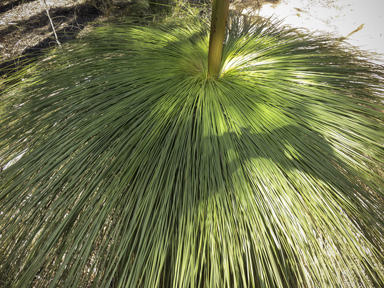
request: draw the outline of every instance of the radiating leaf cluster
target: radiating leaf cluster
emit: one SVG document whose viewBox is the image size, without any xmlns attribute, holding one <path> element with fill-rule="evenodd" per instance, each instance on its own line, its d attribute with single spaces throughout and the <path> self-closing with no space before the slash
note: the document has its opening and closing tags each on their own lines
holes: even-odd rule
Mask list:
<svg viewBox="0 0 384 288">
<path fill-rule="evenodd" d="M 3 166 L 19 155 L 21 159 L 0 172 L 0 287 L 317 287 L 382 287 L 384 283 L 384 259 L 383 104 L 383 68 L 375 65 L 336 41 L 319 38 L 286 28 L 270 21 L 244 22 L 242 18 L 233 18 L 230 22 L 223 53 L 222 72 L 217 78 L 207 80 L 208 26 L 196 19 L 152 28 L 122 24 L 99 27 L 86 38 L 71 44 L 40 63 L 37 74 L 19 82 L 3 96 L 0 114 L 0 160 Z"/>
</svg>

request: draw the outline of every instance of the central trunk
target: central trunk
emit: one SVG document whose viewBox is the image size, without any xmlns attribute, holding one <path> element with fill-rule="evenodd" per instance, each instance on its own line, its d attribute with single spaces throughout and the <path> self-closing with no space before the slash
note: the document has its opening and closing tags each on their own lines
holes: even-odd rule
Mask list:
<svg viewBox="0 0 384 288">
<path fill-rule="evenodd" d="M 223 45 L 226 27 L 229 8 L 229 4 L 230 0 L 213 0 L 212 11 L 212 16 L 210 33 L 210 37 L 208 59 L 208 78 L 213 77 L 217 77 L 220 73 Z"/>
</svg>

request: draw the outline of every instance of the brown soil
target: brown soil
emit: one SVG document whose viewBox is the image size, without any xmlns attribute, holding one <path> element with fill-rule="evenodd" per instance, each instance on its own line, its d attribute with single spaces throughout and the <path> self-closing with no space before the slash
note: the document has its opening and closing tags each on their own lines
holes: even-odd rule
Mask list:
<svg viewBox="0 0 384 288">
<path fill-rule="evenodd" d="M 41 0 L 3 0 L 0 4 L 0 77 L 16 67 L 21 59 L 36 56 L 44 52 L 48 48 L 57 45 L 47 13 Z M 85 3 L 84 0 L 46 0 L 49 7 L 49 13 L 52 20 L 60 42 L 64 43 L 74 38 L 78 32 L 85 28 L 87 23 L 98 20 L 102 14 L 93 6 Z M 23 56 L 17 59 L 14 58 Z"/>
</svg>

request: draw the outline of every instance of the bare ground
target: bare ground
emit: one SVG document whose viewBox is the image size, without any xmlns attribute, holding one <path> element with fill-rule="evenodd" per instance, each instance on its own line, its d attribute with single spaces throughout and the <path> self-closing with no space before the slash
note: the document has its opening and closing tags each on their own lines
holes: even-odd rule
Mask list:
<svg viewBox="0 0 384 288">
<path fill-rule="evenodd" d="M 4 0 L 0 2 L 0 77 L 16 67 L 21 59 L 36 56 L 42 53 L 48 48 L 57 45 L 47 13 L 41 0 Z M 101 12 L 91 5 L 85 3 L 84 0 L 46 0 L 49 7 L 49 13 L 52 20 L 60 42 L 64 43 L 74 38 L 77 33 L 86 27 L 87 23 L 99 20 L 101 16 Z M 23 58 L 15 58 L 21 56 Z"/>
</svg>

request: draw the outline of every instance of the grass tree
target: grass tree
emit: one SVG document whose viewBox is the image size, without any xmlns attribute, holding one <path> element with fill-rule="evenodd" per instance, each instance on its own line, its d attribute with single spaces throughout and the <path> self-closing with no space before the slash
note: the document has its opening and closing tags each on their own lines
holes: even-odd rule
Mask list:
<svg viewBox="0 0 384 288">
<path fill-rule="evenodd" d="M 230 16 L 226 32 L 220 12 L 227 13 L 228 1 L 214 1 L 212 27 L 196 17 L 185 18 L 154 27 L 139 27 L 128 23 L 99 26 L 86 37 L 68 45 L 41 61 L 34 70 L 3 93 L 0 114 L 0 161 L 6 166 L 0 174 L 0 287 L 306 287 L 384 287 L 384 266 L 383 97 L 383 67 L 373 64 L 362 54 L 333 39 L 319 37 L 285 27 L 271 20 L 242 21 L 241 17 Z"/>
</svg>

